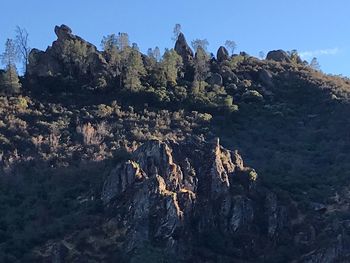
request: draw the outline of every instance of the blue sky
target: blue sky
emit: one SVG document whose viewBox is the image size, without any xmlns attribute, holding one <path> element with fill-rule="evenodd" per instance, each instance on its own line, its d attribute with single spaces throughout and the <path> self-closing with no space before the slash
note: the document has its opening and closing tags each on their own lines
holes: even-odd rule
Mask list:
<svg viewBox="0 0 350 263">
<path fill-rule="evenodd" d="M 350 75 L 350 0 L 250 0 L 218 0 L 214 1 L 204 0 L 149 0 L 120 1 L 104 0 L 65 0 L 55 1 L 33 0 L 13 0 L 1 2 L 0 31 L 0 52 L 2 52 L 6 38 L 13 37 L 16 24 L 26 28 L 30 35 L 30 46 L 44 50 L 56 38 L 53 29 L 55 25 L 64 23 L 71 27 L 74 33 L 99 46 L 100 41 L 104 35 L 121 32 L 127 32 L 132 42 L 137 42 L 142 51 L 146 51 L 150 47 L 172 47 L 172 29 L 176 23 L 180 23 L 188 41 L 198 38 L 205 38 L 210 42 L 209 51 L 213 52 L 228 39 L 235 40 L 238 45 L 237 51 L 244 51 L 256 57 L 261 50 L 266 53 L 270 50 L 277 49 L 291 50 L 296 49 L 303 55 L 304 59 L 309 60 L 314 56 L 318 58 L 322 70 L 327 73 Z"/>
</svg>

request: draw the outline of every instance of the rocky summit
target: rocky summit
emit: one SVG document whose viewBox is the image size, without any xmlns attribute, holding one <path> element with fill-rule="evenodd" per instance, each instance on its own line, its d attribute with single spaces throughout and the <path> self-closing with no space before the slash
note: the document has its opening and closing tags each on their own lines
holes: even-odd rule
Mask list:
<svg viewBox="0 0 350 263">
<path fill-rule="evenodd" d="M 27 73 L 30 79 L 33 81 L 37 78 L 54 78 L 60 76 L 67 76 L 73 73 L 79 75 L 80 81 L 87 81 L 86 78 L 90 78 L 90 85 L 98 81 L 99 78 L 107 74 L 107 63 L 105 59 L 94 45 L 73 34 L 71 29 L 67 25 L 55 26 L 54 31 L 58 39 L 52 43 L 52 46 L 49 46 L 46 51 L 41 51 L 36 49 L 32 49 L 29 55 L 29 60 Z M 67 56 L 67 50 L 73 50 L 74 56 Z"/>
</svg>

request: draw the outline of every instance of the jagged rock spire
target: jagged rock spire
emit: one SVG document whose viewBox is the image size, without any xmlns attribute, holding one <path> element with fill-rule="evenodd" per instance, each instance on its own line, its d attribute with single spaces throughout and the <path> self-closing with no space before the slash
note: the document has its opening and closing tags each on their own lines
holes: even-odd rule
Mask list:
<svg viewBox="0 0 350 263">
<path fill-rule="evenodd" d="M 194 55 L 192 50 L 188 44 L 183 33 L 180 33 L 177 40 L 175 44 L 175 51 L 182 57 L 184 64 L 188 64 L 191 62 L 192 62 Z"/>
</svg>

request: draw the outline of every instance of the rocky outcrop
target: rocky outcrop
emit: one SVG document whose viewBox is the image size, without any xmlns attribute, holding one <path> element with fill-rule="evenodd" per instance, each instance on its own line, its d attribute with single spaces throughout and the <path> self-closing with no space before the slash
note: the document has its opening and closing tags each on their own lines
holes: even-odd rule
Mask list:
<svg viewBox="0 0 350 263">
<path fill-rule="evenodd" d="M 273 75 L 272 74 L 270 71 L 265 69 L 262 69 L 258 72 L 259 80 L 268 88 L 274 87 L 273 79 Z"/>
<path fill-rule="evenodd" d="M 223 79 L 221 75 L 217 73 L 213 73 L 210 77 L 208 82 L 212 85 L 216 85 L 221 86 L 223 85 Z"/>
<path fill-rule="evenodd" d="M 88 84 L 96 82 L 102 77 L 107 75 L 107 62 L 94 45 L 73 34 L 71 29 L 65 25 L 56 26 L 54 30 L 57 37 L 53 44 L 46 49 L 46 51 L 41 51 L 37 49 L 32 50 L 29 55 L 29 62 L 27 70 L 27 73 L 30 79 L 52 77 L 63 77 L 68 76 L 82 80 L 86 80 L 91 83 L 83 83 Z"/>
<path fill-rule="evenodd" d="M 134 183 L 142 180 L 146 178 L 145 173 L 141 169 L 138 164 L 132 161 L 127 162 L 119 165 L 112 170 L 108 178 L 104 183 L 102 194 L 102 199 L 104 203 L 108 203 L 112 199 L 122 194 L 126 189 L 131 187 Z"/>
<path fill-rule="evenodd" d="M 222 62 L 228 60 L 229 60 L 230 56 L 229 58 L 229 53 L 225 47 L 222 46 L 218 49 L 217 54 L 217 60 L 218 62 Z"/>
<path fill-rule="evenodd" d="M 191 64 L 193 60 L 194 56 L 193 52 L 189 45 L 188 45 L 184 35 L 183 33 L 180 33 L 177 40 L 175 44 L 175 51 L 182 57 L 184 64 Z"/>
<path fill-rule="evenodd" d="M 290 58 L 286 52 L 282 50 L 273 50 L 268 53 L 266 59 L 269 60 L 273 60 L 279 62 L 284 62 L 291 63 L 291 59 Z"/>
<path fill-rule="evenodd" d="M 223 83 L 229 83 L 238 84 L 240 80 L 239 79 L 235 73 L 232 70 L 229 66 L 228 66 L 225 65 L 220 68 L 219 72 L 223 79 Z"/>
<path fill-rule="evenodd" d="M 200 241 L 200 237 L 213 233 L 220 234 L 222 239 L 227 240 L 230 245 L 229 249 L 238 250 L 241 254 L 252 253 L 256 249 L 263 247 L 267 244 L 260 243 L 262 234 L 267 236 L 276 235 L 287 225 L 284 214 L 275 196 L 264 190 L 256 191 L 257 175 L 253 168 L 245 167 L 242 159 L 238 152 L 225 149 L 219 143 L 218 139 L 210 143 L 195 138 L 182 143 L 170 142 L 163 142 L 155 140 L 144 143 L 133 154 L 133 159 L 123 164 L 118 164 L 106 180 L 102 192 L 102 199 L 106 207 L 115 211 L 124 211 L 120 214 L 126 230 L 125 249 L 129 253 L 142 247 L 145 242 L 167 249 L 167 253 L 175 253 L 179 251 L 184 251 L 189 241 L 193 245 Z M 232 243 L 232 239 L 238 237 L 242 233 L 250 234 L 250 241 L 246 240 L 239 243 Z M 247 244 L 255 241 L 255 248 Z M 257 200 L 267 200 L 265 203 Z M 267 215 L 263 219 L 262 214 Z"/>
</svg>

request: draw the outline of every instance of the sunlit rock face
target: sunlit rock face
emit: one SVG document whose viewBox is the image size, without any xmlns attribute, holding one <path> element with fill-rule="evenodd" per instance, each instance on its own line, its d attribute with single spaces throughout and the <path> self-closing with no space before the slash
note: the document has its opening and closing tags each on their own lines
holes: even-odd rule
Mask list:
<svg viewBox="0 0 350 263">
<path fill-rule="evenodd" d="M 184 251 L 188 241 L 197 242 L 198 236 L 205 235 L 212 232 L 216 232 L 229 239 L 244 233 L 249 233 L 254 241 L 258 242 L 259 235 L 278 235 L 278 231 L 282 231 L 285 226 L 284 214 L 280 212 L 281 208 L 274 195 L 258 188 L 257 175 L 254 169 L 244 166 L 242 158 L 237 151 L 230 151 L 221 146 L 218 139 L 209 142 L 194 139 L 184 142 L 163 142 L 156 140 L 148 141 L 134 151 L 132 160 L 128 161 L 122 164 L 117 164 L 105 181 L 102 193 L 102 199 L 107 209 L 120 209 L 124 212 L 122 216 L 126 233 L 125 249 L 130 252 L 141 247 L 146 241 L 164 248 L 171 252 Z M 260 247 L 258 243 L 254 246 L 247 247 L 248 240 L 243 240 L 239 243 L 231 244 L 243 253 L 251 253 Z M 260 218 L 263 210 L 264 217 Z"/>
</svg>

